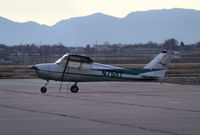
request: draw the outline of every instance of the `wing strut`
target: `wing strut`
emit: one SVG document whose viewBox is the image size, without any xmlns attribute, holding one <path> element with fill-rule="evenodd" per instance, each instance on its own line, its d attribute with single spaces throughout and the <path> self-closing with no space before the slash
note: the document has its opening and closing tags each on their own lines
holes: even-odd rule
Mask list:
<svg viewBox="0 0 200 135">
<path fill-rule="evenodd" d="M 61 83 L 59 91 L 60 94 L 62 87 L 62 85 L 64 78 L 65 73 L 68 66 L 69 60 L 70 60 L 70 56 L 69 55 L 65 65 L 61 78 Z"/>
</svg>

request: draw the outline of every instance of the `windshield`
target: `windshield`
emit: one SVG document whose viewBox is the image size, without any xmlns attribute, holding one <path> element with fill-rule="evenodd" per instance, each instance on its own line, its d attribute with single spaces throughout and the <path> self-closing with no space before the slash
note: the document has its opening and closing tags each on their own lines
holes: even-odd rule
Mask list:
<svg viewBox="0 0 200 135">
<path fill-rule="evenodd" d="M 59 58 L 58 61 L 57 59 L 55 63 L 58 64 L 61 62 L 62 58 Z"/>
<path fill-rule="evenodd" d="M 62 57 L 58 59 L 55 63 L 58 64 L 60 64 L 64 62 L 64 59 L 67 59 L 68 55 L 63 55 Z"/>
</svg>

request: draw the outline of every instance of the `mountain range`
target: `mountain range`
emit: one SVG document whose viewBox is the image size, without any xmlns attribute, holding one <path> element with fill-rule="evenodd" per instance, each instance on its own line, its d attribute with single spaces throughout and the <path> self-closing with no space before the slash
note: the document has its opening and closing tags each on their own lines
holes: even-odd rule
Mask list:
<svg viewBox="0 0 200 135">
<path fill-rule="evenodd" d="M 81 17 L 77 17 L 63 20 L 51 26 L 43 25 L 31 21 L 22 23 L 12 21 L 6 18 L 0 17 L 0 44 L 14 45 L 22 43 L 24 44 L 29 43 L 34 43 L 38 44 L 40 42 L 43 44 L 56 44 L 61 43 L 68 46 L 84 46 L 87 44 L 94 44 L 97 40 L 99 44 L 107 41 L 111 43 L 144 43 L 150 41 L 160 43 L 169 38 L 174 38 L 185 43 L 195 43 L 200 41 L 200 10 L 186 9 L 175 8 L 173 9 L 167 9 L 155 10 L 132 12 L 122 18 L 118 18 L 100 13 L 96 13 L 91 15 Z"/>
</svg>

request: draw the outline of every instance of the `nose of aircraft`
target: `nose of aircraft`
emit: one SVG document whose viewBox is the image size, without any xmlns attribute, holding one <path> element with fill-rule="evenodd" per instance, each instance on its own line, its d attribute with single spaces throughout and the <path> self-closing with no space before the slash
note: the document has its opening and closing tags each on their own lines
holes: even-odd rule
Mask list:
<svg viewBox="0 0 200 135">
<path fill-rule="evenodd" d="M 26 67 L 30 68 L 28 69 L 33 69 L 33 65 L 30 65 Z"/>
<path fill-rule="evenodd" d="M 35 65 L 29 65 L 28 68 L 36 70 L 39 70 L 37 66 Z"/>
</svg>

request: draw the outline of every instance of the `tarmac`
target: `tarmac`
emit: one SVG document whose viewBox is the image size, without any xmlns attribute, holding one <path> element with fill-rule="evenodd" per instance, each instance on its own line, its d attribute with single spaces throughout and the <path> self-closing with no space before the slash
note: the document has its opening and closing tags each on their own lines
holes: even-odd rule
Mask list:
<svg viewBox="0 0 200 135">
<path fill-rule="evenodd" d="M 172 84 L 162 83 L 164 84 L 149 82 L 97 82 L 79 83 L 78 85 L 80 90 L 79 93 L 70 93 L 69 88 L 69 83 L 63 83 L 62 91 L 59 93 L 60 82 L 51 81 L 47 87 L 48 90 L 46 94 L 40 93 L 40 87 L 45 84 L 45 80 L 35 79 L 0 79 L 0 135 L 53 135 L 57 134 L 82 135 L 160 135 L 200 135 L 200 89 L 199 85 L 188 85 Z"/>
</svg>

